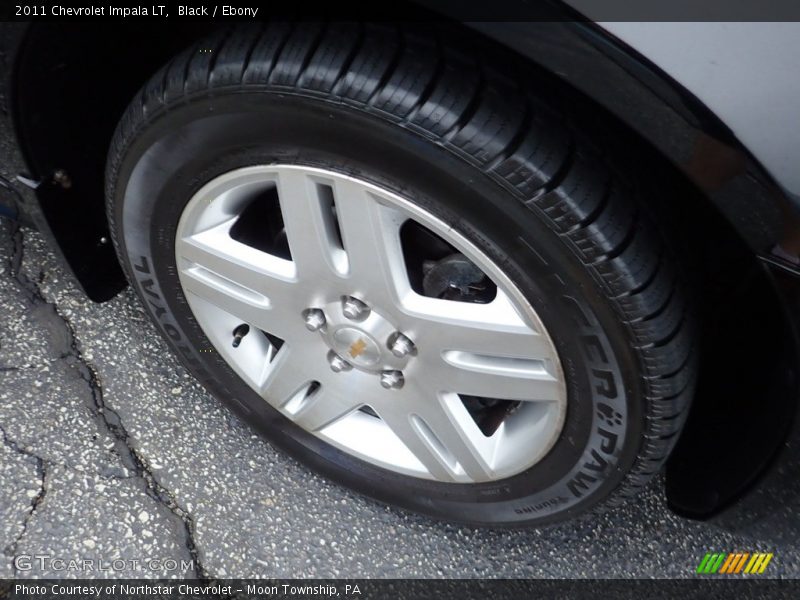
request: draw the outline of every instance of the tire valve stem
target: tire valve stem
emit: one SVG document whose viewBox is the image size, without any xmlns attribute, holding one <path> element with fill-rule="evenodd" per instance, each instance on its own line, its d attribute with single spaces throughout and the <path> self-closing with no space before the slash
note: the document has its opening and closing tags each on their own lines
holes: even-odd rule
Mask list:
<svg viewBox="0 0 800 600">
<path fill-rule="evenodd" d="M 242 338 L 248 334 L 250 329 L 247 324 L 241 324 L 233 330 L 233 334 L 234 338 L 232 344 L 233 347 L 236 348 L 240 345 Z"/>
</svg>

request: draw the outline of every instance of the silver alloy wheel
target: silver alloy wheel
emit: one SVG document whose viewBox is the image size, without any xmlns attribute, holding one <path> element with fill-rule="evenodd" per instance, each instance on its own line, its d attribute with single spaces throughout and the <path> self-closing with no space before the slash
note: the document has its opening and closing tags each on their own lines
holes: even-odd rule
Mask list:
<svg viewBox="0 0 800 600">
<path fill-rule="evenodd" d="M 299 426 L 348 453 L 395 472 L 445 482 L 485 482 L 505 478 L 524 471 L 542 459 L 559 437 L 566 413 L 566 390 L 557 351 L 534 310 L 499 267 L 462 235 L 421 207 L 371 183 L 328 170 L 292 165 L 243 167 L 216 177 L 193 196 L 183 211 L 176 234 L 176 257 L 181 285 L 195 317 L 217 352 L 265 401 Z M 448 242 L 482 271 L 498 287 L 494 299 L 484 304 L 432 298 L 416 292 L 410 284 L 400 234 L 402 224 L 411 219 Z M 230 232 L 255 195 L 276 192 L 291 256 L 290 260 L 235 240 Z M 513 401 L 514 408 L 491 435 L 483 433 L 461 399 L 465 396 Z"/>
</svg>

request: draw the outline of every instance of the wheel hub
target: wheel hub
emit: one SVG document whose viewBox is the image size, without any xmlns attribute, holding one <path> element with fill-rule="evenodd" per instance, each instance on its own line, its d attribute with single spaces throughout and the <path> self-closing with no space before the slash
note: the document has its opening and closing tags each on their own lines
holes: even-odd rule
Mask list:
<svg viewBox="0 0 800 600">
<path fill-rule="evenodd" d="M 320 308 L 306 310 L 305 314 L 317 314 L 319 310 L 324 316 L 325 325 L 316 330 L 324 344 L 333 354 L 346 362 L 355 369 L 373 374 L 380 375 L 387 371 L 400 371 L 406 367 L 413 354 L 409 353 L 399 357 L 391 351 L 393 343 L 401 334 L 393 324 L 363 300 L 356 300 L 367 309 L 357 315 L 349 310 L 352 306 L 352 297 L 347 297 L 338 302 L 334 302 Z"/>
<path fill-rule="evenodd" d="M 350 360 L 353 364 L 368 369 L 380 361 L 381 357 L 381 351 L 376 341 L 368 334 L 361 329 L 350 327 L 344 327 L 337 330 L 333 336 L 333 342 L 334 350 L 341 356 L 347 357 L 346 360 Z"/>
<path fill-rule="evenodd" d="M 188 201 L 176 233 L 176 258 L 181 285 L 198 324 L 225 361 L 266 403 L 303 429 L 351 455 L 399 473 L 444 482 L 487 482 L 515 475 L 537 464 L 559 438 L 566 412 L 566 387 L 557 352 L 532 306 L 496 262 L 446 222 L 391 191 L 340 173 L 300 165 L 262 165 L 242 168 L 221 175 L 206 184 Z M 270 227 L 282 234 L 264 242 L 264 214 L 270 215 Z M 500 407 L 494 412 L 483 410 L 487 405 Z"/>
</svg>

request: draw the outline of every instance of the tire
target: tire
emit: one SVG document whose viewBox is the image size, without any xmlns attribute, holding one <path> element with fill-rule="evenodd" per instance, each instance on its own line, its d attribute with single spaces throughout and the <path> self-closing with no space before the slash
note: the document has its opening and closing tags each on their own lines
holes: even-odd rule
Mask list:
<svg viewBox="0 0 800 600">
<path fill-rule="evenodd" d="M 647 215 L 644 198 L 573 125 L 573 117 L 557 112 L 547 86 L 534 84 L 526 67 L 490 48 L 476 49 L 451 34 L 367 25 L 270 24 L 267 29 L 225 32 L 177 56 L 142 88 L 121 120 L 111 146 L 107 168 L 107 210 L 116 249 L 130 280 L 159 329 L 195 377 L 277 446 L 327 477 L 368 496 L 437 518 L 484 525 L 543 525 L 614 507 L 643 488 L 664 463 L 683 424 L 692 393 L 695 370 L 692 321 L 677 264 Z M 467 483 L 432 480 L 389 470 L 335 446 L 293 423 L 249 386 L 199 321 L 181 283 L 175 242 L 185 207 L 211 180 L 256 165 L 286 165 L 344 175 L 403 198 L 448 226 L 502 271 L 538 315 L 557 353 L 566 392 L 566 412 L 557 438 L 533 465 L 509 476 Z"/>
</svg>

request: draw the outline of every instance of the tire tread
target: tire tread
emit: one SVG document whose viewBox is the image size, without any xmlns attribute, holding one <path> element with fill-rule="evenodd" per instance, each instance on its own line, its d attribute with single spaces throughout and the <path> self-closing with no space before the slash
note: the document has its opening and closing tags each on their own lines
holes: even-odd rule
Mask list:
<svg viewBox="0 0 800 600">
<path fill-rule="evenodd" d="M 129 141 L 161 111 L 212 89 L 273 88 L 281 93 L 325 96 L 329 101 L 350 105 L 410 129 L 467 160 L 537 214 L 583 264 L 627 328 L 639 354 L 646 405 L 646 430 L 638 457 L 616 491 L 597 510 L 616 505 L 645 486 L 666 459 L 683 424 L 694 387 L 697 351 L 693 344 L 695 323 L 677 263 L 635 191 L 617 176 L 604 156 L 572 130 L 566 117 L 541 102 L 529 85 L 512 85 L 493 61 L 450 43 L 434 32 L 420 32 L 383 25 L 338 26 L 306 23 L 294 26 L 274 23 L 231 35 L 228 30 L 202 43 L 211 53 L 199 53 L 198 45 L 177 56 L 139 92 L 122 119 L 113 140 L 107 172 L 107 198 L 113 198 L 114 176 Z M 114 232 L 112 209 L 107 212 Z"/>
</svg>

